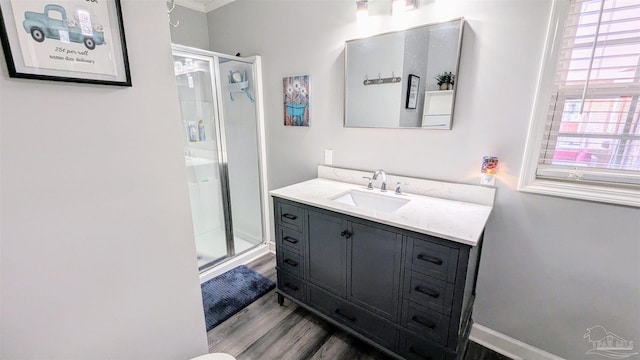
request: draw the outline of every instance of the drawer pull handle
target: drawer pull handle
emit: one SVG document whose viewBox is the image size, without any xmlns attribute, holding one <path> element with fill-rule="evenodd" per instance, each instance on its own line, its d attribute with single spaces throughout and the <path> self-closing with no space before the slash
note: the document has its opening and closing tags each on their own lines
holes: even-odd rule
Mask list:
<svg viewBox="0 0 640 360">
<path fill-rule="evenodd" d="M 339 309 L 337 309 L 333 312 L 341 317 L 347 319 L 348 321 L 355 322 L 356 320 L 356 318 L 345 314 Z"/>
<path fill-rule="evenodd" d="M 299 242 L 299 240 L 291 237 L 289 236 L 287 236 L 283 238 L 283 240 L 288 242 L 292 244 L 295 244 Z"/>
<path fill-rule="evenodd" d="M 284 262 L 285 263 L 292 266 L 296 267 L 298 266 L 298 262 L 295 261 L 290 259 L 285 259 Z"/>
<path fill-rule="evenodd" d="M 417 355 L 426 360 L 431 360 L 433 359 L 431 355 L 429 355 L 423 354 L 417 351 L 416 350 L 413 346 L 410 346 L 409 348 L 409 352 Z"/>
<path fill-rule="evenodd" d="M 415 315 L 412 317 L 412 321 L 413 321 L 430 329 L 434 329 L 436 325 L 436 324 L 422 317 Z"/>
<path fill-rule="evenodd" d="M 289 289 L 293 291 L 297 291 L 300 289 L 296 286 L 292 285 L 289 283 L 285 283 L 284 286 L 284 288 Z"/>
<path fill-rule="evenodd" d="M 295 220 L 299 217 L 297 216 L 292 214 L 286 213 L 282 215 L 284 217 L 291 220 Z"/>
<path fill-rule="evenodd" d="M 429 288 L 425 288 L 420 286 L 416 286 L 415 289 L 415 291 L 419 292 L 434 298 L 438 298 L 439 296 L 439 292 L 435 290 Z"/>
<path fill-rule="evenodd" d="M 349 239 L 352 235 L 353 234 L 346 230 L 344 230 L 343 232 L 342 230 L 341 236 L 347 238 L 345 239 Z"/>
<path fill-rule="evenodd" d="M 438 265 L 442 265 L 443 261 L 443 260 L 437 257 L 430 256 L 428 255 L 420 254 L 416 257 L 420 260 L 425 261 Z"/>
</svg>

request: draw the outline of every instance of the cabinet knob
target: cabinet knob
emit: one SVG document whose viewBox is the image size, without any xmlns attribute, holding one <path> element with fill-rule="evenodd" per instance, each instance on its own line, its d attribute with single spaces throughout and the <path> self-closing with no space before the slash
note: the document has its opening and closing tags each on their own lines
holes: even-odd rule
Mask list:
<svg viewBox="0 0 640 360">
<path fill-rule="evenodd" d="M 430 288 L 426 288 L 421 286 L 416 286 L 415 288 L 415 292 L 416 291 L 431 297 L 434 298 L 438 298 L 440 294 L 439 293 L 439 292 L 435 290 Z"/>
<path fill-rule="evenodd" d="M 343 232 L 342 230 L 341 236 L 346 238 L 349 239 L 352 235 L 353 234 L 346 230 L 344 230 Z"/>
<path fill-rule="evenodd" d="M 299 242 L 300 241 L 292 237 L 288 236 L 287 236 L 283 238 L 283 240 L 288 242 L 292 244 L 295 244 Z"/>
<path fill-rule="evenodd" d="M 299 263 L 295 261 L 290 259 L 285 259 L 284 262 L 285 263 L 291 266 L 296 267 L 298 264 Z"/>
<path fill-rule="evenodd" d="M 417 315 L 413 315 L 415 316 L 412 316 L 412 321 L 413 321 L 430 329 L 434 329 L 436 325 L 436 324 L 429 320 Z"/>
<path fill-rule="evenodd" d="M 417 255 L 417 259 L 428 262 L 438 265 L 442 265 L 443 261 L 443 260 L 437 257 L 422 254 L 418 254 L 420 255 Z"/>
<path fill-rule="evenodd" d="M 414 346 L 410 346 L 409 348 L 409 352 L 419 356 L 425 360 L 431 360 L 433 359 L 431 355 L 425 354 L 422 353 L 414 348 Z"/>
<path fill-rule="evenodd" d="M 284 288 L 289 289 L 293 291 L 297 291 L 300 289 L 296 286 L 289 283 L 285 283 L 284 286 Z"/>
<path fill-rule="evenodd" d="M 352 322 L 355 322 L 356 320 L 356 318 L 352 316 L 348 315 L 344 313 L 339 309 L 337 309 L 333 312 L 336 314 L 343 318 L 344 318 Z"/>
<path fill-rule="evenodd" d="M 286 213 L 282 215 L 284 217 L 291 220 L 296 220 L 297 218 L 297 216 L 292 214 Z"/>
</svg>

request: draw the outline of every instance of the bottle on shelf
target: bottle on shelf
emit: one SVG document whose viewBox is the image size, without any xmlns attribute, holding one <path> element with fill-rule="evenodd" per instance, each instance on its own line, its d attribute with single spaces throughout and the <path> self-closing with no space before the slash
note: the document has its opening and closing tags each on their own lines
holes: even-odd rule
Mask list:
<svg viewBox="0 0 640 360">
<path fill-rule="evenodd" d="M 194 142 L 198 141 L 198 131 L 196 127 L 196 123 L 193 121 L 189 121 L 188 124 L 188 132 L 189 140 L 190 142 Z"/>
<path fill-rule="evenodd" d="M 201 118 L 198 122 L 198 129 L 199 141 L 204 141 L 206 140 L 205 127 L 204 123 L 202 119 Z"/>
</svg>

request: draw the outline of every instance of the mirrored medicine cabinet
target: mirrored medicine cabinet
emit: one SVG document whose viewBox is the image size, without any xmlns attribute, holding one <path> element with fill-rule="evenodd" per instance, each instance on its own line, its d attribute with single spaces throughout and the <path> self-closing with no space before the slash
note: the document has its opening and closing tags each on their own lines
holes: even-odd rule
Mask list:
<svg viewBox="0 0 640 360">
<path fill-rule="evenodd" d="M 344 127 L 440 129 L 451 129 L 455 102 L 455 98 L 463 32 L 465 20 L 461 18 L 454 20 L 421 26 L 402 31 L 391 32 L 360 39 L 347 41 L 345 47 L 345 110 Z"/>
</svg>

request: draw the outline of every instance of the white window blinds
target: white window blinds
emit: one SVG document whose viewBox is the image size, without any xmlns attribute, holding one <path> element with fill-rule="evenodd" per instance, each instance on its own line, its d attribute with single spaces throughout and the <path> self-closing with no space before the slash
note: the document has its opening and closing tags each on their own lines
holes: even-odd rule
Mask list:
<svg viewBox="0 0 640 360">
<path fill-rule="evenodd" d="M 578 181 L 626 187 L 640 187 L 640 5 L 640 0 L 571 0 L 568 18 L 565 24 L 553 86 L 551 99 L 536 171 L 536 178 L 569 181 Z"/>
</svg>

